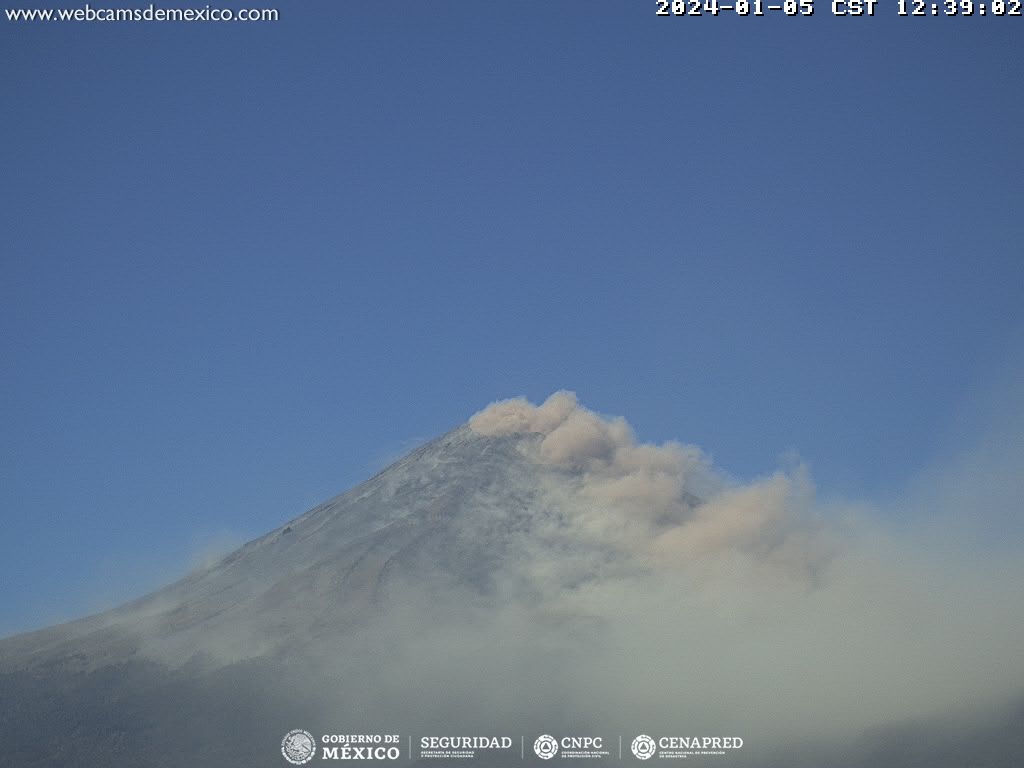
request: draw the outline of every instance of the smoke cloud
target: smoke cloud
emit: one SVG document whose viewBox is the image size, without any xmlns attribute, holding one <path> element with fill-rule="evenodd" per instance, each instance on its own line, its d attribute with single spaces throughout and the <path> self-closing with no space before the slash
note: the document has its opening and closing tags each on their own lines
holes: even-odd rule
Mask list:
<svg viewBox="0 0 1024 768">
<path fill-rule="evenodd" d="M 756 764 L 910 764 L 924 756 L 930 765 L 952 765 L 964 759 L 999 765 L 1011 738 L 1006 726 L 975 754 L 954 750 L 941 735 L 958 726 L 969 741 L 993 722 L 1008 723 L 1024 702 L 1024 657 L 1018 651 L 1024 630 L 1024 576 L 1019 541 L 979 550 L 965 532 L 990 520 L 1018 519 L 1021 500 L 1006 493 L 1024 474 L 1019 446 L 1001 429 L 984 441 L 984 454 L 998 459 L 979 466 L 978 449 L 967 449 L 957 472 L 926 473 L 933 482 L 885 505 L 819 500 L 806 468 L 774 473 L 746 484 L 730 481 L 693 445 L 640 445 L 623 419 L 602 417 L 580 406 L 572 393 L 558 392 L 538 407 L 521 398 L 494 403 L 471 418 L 470 427 L 481 435 L 523 435 L 527 458 L 555 475 L 574 539 L 604 543 L 617 554 L 594 578 L 568 579 L 552 552 L 529 551 L 536 594 L 555 596 L 535 608 L 560 617 L 588 617 L 582 636 L 557 623 L 548 647 L 574 648 L 559 670 L 556 701 L 568 690 L 578 719 L 601 723 L 628 723 L 640 730 L 726 730 L 748 738 L 747 759 Z M 892 521 L 928 517 L 924 535 Z M 907 756 L 908 733 L 922 740 Z M 534 616 L 528 626 L 552 627 Z"/>
<path fill-rule="evenodd" d="M 581 406 L 573 392 L 559 391 L 537 407 L 521 397 L 497 402 L 474 415 L 468 424 L 473 431 L 485 436 L 536 435 L 537 441 L 525 443 L 528 458 L 543 466 L 564 471 L 577 492 L 566 504 L 576 511 L 581 536 L 603 537 L 606 542 L 655 559 L 665 566 L 686 566 L 731 552 L 755 555 L 760 563 L 795 577 L 811 578 L 826 564 L 835 542 L 830 542 L 813 515 L 813 486 L 802 467 L 789 474 L 779 472 L 744 486 L 728 484 L 698 447 L 669 442 L 662 445 L 639 444 L 625 419 L 603 417 Z"/>
</svg>

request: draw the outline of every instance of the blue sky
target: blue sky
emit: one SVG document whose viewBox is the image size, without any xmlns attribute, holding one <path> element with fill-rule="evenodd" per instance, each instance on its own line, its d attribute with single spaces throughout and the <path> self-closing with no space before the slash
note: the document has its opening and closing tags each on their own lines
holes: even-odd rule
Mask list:
<svg viewBox="0 0 1024 768">
<path fill-rule="evenodd" d="M 203 550 L 257 535 L 367 476 L 413 441 L 443 432 L 496 398 L 574 389 L 593 410 L 627 416 L 643 440 L 679 439 L 701 446 L 738 478 L 769 471 L 791 450 L 806 460 L 822 494 L 869 499 L 894 494 L 922 470 L 954 452 L 979 399 L 1024 349 L 1024 162 L 1020 19 L 905 19 L 885 5 L 874 19 L 833 19 L 821 2 L 814 17 L 658 19 L 652 3 L 373 3 L 280 3 L 282 21 L 264 25 L 0 25 L 3 267 L 0 289 L 0 524 L 0 634 L 26 629 L 109 605 L 179 575 Z"/>
</svg>

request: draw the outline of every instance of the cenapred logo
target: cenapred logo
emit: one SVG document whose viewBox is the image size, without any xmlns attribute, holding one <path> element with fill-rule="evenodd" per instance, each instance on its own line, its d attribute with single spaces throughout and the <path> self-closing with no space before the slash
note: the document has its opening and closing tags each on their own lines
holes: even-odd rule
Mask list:
<svg viewBox="0 0 1024 768">
<path fill-rule="evenodd" d="M 547 733 L 537 738 L 534 744 L 534 750 L 538 757 L 545 760 L 553 758 L 558 753 L 558 744 L 555 738 Z"/>
<path fill-rule="evenodd" d="M 294 765 L 302 765 L 312 760 L 316 752 L 316 743 L 312 734 L 302 729 L 293 729 L 284 736 L 281 745 L 281 752 L 286 761 Z"/>
<path fill-rule="evenodd" d="M 631 748 L 634 756 L 641 760 L 646 760 L 654 756 L 657 750 L 656 744 L 653 738 L 645 734 L 641 734 L 632 741 Z"/>
</svg>

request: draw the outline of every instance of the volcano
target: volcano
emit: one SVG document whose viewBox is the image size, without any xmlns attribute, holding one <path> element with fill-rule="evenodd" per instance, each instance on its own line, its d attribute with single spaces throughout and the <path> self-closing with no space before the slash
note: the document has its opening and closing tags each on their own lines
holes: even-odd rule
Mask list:
<svg viewBox="0 0 1024 768">
<path fill-rule="evenodd" d="M 707 584 L 738 584 L 755 593 L 811 594 L 827 576 L 834 550 L 824 526 L 800 506 L 806 492 L 798 479 L 777 474 L 747 487 L 728 483 L 698 450 L 680 444 L 638 445 L 624 420 L 603 418 L 579 406 L 571 393 L 558 393 L 538 407 L 518 399 L 494 404 L 450 432 L 424 445 L 365 482 L 159 591 L 108 612 L 0 641 L 0 763 L 4 766 L 282 766 L 281 737 L 297 729 L 315 734 L 397 734 L 403 765 L 413 761 L 412 736 L 429 733 L 497 740 L 551 732 L 613 739 L 681 721 L 690 728 L 726 728 L 726 738 L 747 721 L 727 706 L 694 692 L 694 683 L 744 663 L 741 655 L 715 660 L 715 630 L 735 619 L 711 602 Z M 820 764 L 820 754 L 791 749 L 781 758 L 766 749 L 719 759 L 732 764 Z M 930 760 L 958 754 L 925 726 Z M 1014 721 L 1010 716 L 994 750 L 976 748 L 971 756 L 1001 756 Z M 489 764 L 530 762 L 529 746 L 489 759 Z M 918 750 L 901 755 L 887 750 L 884 765 L 917 764 Z M 858 766 L 869 751 L 856 747 L 830 763 Z M 903 726 L 885 736 L 886 744 L 906 737 Z M 606 761 L 629 762 L 614 746 Z M 696 647 L 691 638 L 711 634 L 711 643 Z"/>
</svg>

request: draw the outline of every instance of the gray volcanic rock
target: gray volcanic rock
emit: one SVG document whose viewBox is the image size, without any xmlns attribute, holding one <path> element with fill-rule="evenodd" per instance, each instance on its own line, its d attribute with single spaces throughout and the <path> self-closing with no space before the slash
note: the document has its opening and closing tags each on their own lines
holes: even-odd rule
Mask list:
<svg viewBox="0 0 1024 768">
<path fill-rule="evenodd" d="M 279 736 L 298 723 L 336 730 L 338 715 L 351 716 L 361 708 L 327 694 L 334 688 L 350 687 L 344 659 L 358 653 L 396 631 L 395 626 L 366 631 L 410 590 L 416 590 L 414 601 L 461 594 L 486 606 L 489 593 L 509 587 L 496 582 L 497 571 L 534 535 L 537 522 L 556 532 L 558 511 L 548 507 L 540 491 L 540 469 L 526 459 L 521 448 L 536 436 L 484 437 L 463 426 L 425 445 L 371 479 L 235 551 L 216 564 L 146 597 L 99 615 L 0 641 L 0 749 L 3 766 L 108 766 L 280 765 Z M 363 722 L 364 729 L 380 731 L 382 723 Z M 322 670 L 325 658 L 336 663 L 331 673 Z"/>
<path fill-rule="evenodd" d="M 147 652 L 172 660 L 191 651 L 220 647 L 236 659 L 293 652 L 319 637 L 336 633 L 357 622 L 379 599 L 387 581 L 400 573 L 415 578 L 423 570 L 486 591 L 493 568 L 506 553 L 510 534 L 526 530 L 535 494 L 530 487 L 530 470 L 517 448 L 518 438 L 482 438 L 463 426 L 417 450 L 359 486 L 320 505 L 262 537 L 248 543 L 210 567 L 150 595 L 103 614 L 0 642 L 0 669 L 6 671 L 60 667 L 84 672 L 133 656 L 139 651 L 139 635 L 148 635 Z"/>
</svg>

